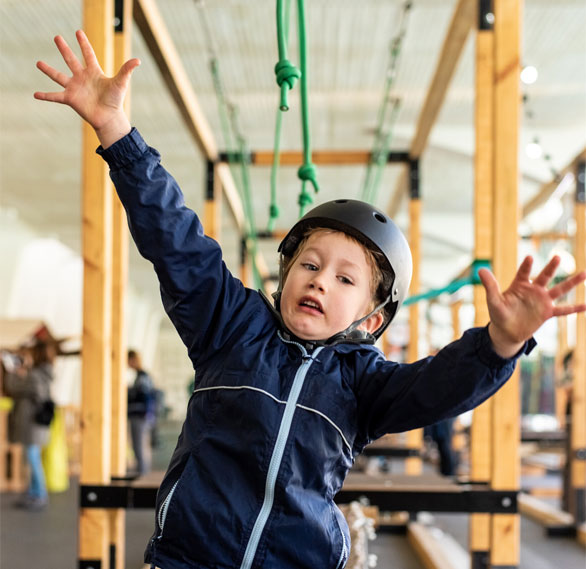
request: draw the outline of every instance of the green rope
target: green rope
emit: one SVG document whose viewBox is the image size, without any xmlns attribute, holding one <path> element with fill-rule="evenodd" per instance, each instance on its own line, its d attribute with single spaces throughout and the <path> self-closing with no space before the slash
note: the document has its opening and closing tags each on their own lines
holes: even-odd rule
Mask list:
<svg viewBox="0 0 586 569">
<path fill-rule="evenodd" d="M 286 98 L 288 91 L 300 77 L 301 116 L 303 136 L 304 158 L 303 164 L 298 171 L 298 176 L 302 181 L 302 186 L 298 201 L 300 206 L 300 215 L 304 214 L 306 206 L 313 202 L 313 198 L 306 188 L 306 182 L 310 181 L 316 194 L 319 190 L 317 179 L 317 169 L 311 161 L 311 147 L 309 123 L 308 86 L 307 43 L 305 21 L 304 0 L 298 0 L 298 23 L 300 71 L 287 59 L 288 6 L 283 11 L 283 0 L 277 0 L 277 33 L 279 60 L 275 68 L 277 75 L 277 82 L 281 88 L 280 110 L 284 111 L 289 109 Z M 278 152 L 278 137 L 280 137 L 280 122 L 276 134 L 275 154 Z M 270 206 L 273 212 L 277 212 L 276 205 L 273 201 Z M 274 227 L 274 219 L 270 218 L 268 227 Z M 273 165 L 274 170 L 279 161 L 275 159 Z"/>
<path fill-rule="evenodd" d="M 277 201 L 277 178 L 280 161 L 280 140 L 281 136 L 283 111 L 285 111 L 280 104 L 276 114 L 274 142 L 273 161 L 270 180 L 271 190 L 271 202 L 269 208 L 269 217 L 267 231 L 271 233 L 275 230 L 276 221 L 280 214 L 280 212 Z M 280 22 L 281 30 L 278 34 L 279 53 L 286 52 L 288 41 L 289 28 L 290 0 L 285 0 L 284 16 L 279 2 L 277 5 L 277 20 Z"/>
<path fill-rule="evenodd" d="M 283 8 L 283 4 L 282 0 L 277 0 L 277 33 L 279 60 L 275 67 L 275 71 L 277 83 L 281 89 L 280 108 L 283 112 L 289 109 L 287 97 L 289 90 L 293 89 L 296 82 L 301 76 L 301 71 L 289 61 L 287 43 L 288 43 L 289 5 L 288 1 L 285 11 Z"/>
<path fill-rule="evenodd" d="M 434 299 L 442 294 L 453 294 L 461 288 L 467 285 L 477 285 L 481 283 L 478 273 L 479 269 L 486 268 L 490 269 L 490 262 L 487 260 L 474 260 L 470 268 L 469 275 L 465 277 L 451 281 L 449 284 L 444 287 L 430 290 L 426 292 L 408 297 L 404 302 L 405 306 L 416 303 L 422 300 Z"/>
<path fill-rule="evenodd" d="M 408 0 L 404 5 L 398 34 L 392 39 L 390 47 L 390 58 L 387 70 L 382 100 L 377 116 L 377 124 L 373 149 L 371 153 L 371 159 L 368 164 L 362 191 L 362 199 L 371 203 L 375 200 L 378 187 L 391 140 L 391 125 L 385 133 L 385 126 L 389 103 L 393 101 L 390 121 L 393 125 L 398 112 L 397 99 L 389 96 L 397 74 L 399 58 L 403 40 L 406 33 L 407 17 L 413 4 Z M 372 178 L 374 168 L 376 172 L 374 180 Z"/>
<path fill-rule="evenodd" d="M 256 264 L 257 234 L 252 201 L 249 171 L 250 153 L 247 148 L 245 139 L 241 134 L 238 124 L 236 107 L 228 102 L 220 75 L 219 63 L 214 50 L 209 26 L 203 8 L 200 13 L 210 55 L 210 69 L 218 105 L 218 111 L 225 145 L 228 156 L 228 163 L 237 188 L 243 203 L 245 214 L 245 230 L 247 234 L 246 245 L 252 260 L 252 270 L 255 284 L 259 289 L 262 285 L 262 280 Z M 234 166 L 237 161 L 240 165 L 240 180 L 236 174 Z"/>
<path fill-rule="evenodd" d="M 313 202 L 311 196 L 306 189 L 306 182 L 308 181 L 312 183 L 315 193 L 319 192 L 319 187 L 317 181 L 317 168 L 311 161 L 311 145 L 309 123 L 308 84 L 307 40 L 305 22 L 304 0 L 298 0 L 298 24 L 300 68 L 301 66 L 302 79 L 300 83 L 301 97 L 301 107 L 303 138 L 304 156 L 304 162 L 298 171 L 298 176 L 302 181 L 302 188 L 299 198 L 300 212 L 300 216 L 304 215 L 306 206 Z"/>
</svg>

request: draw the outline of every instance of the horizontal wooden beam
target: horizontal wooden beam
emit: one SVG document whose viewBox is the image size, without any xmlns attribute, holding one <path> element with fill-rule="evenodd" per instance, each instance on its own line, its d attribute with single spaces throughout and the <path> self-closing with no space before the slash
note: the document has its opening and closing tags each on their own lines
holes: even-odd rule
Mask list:
<svg viewBox="0 0 586 569">
<path fill-rule="evenodd" d="M 312 153 L 312 163 L 320 165 L 359 165 L 368 164 L 372 159 L 372 153 L 369 151 L 353 150 L 314 150 Z M 284 151 L 279 153 L 279 164 L 282 166 L 298 166 L 302 164 L 304 159 L 302 151 Z M 274 159 L 274 151 L 264 150 L 262 151 L 253 151 L 250 156 L 252 164 L 259 166 L 272 166 Z M 406 152 L 389 152 L 387 155 L 387 162 L 407 162 L 410 155 Z"/>
<path fill-rule="evenodd" d="M 535 195 L 527 202 L 522 206 L 522 218 L 524 218 L 531 213 L 547 202 L 557 188 L 562 178 L 569 173 L 575 173 L 578 163 L 586 160 L 586 148 L 585 148 L 575 156 L 574 159 L 561 170 L 557 178 L 542 185 Z"/>
</svg>

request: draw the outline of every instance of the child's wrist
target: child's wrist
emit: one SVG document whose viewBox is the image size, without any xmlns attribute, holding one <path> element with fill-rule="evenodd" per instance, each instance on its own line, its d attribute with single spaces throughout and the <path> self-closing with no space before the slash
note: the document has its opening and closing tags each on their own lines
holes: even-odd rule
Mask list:
<svg viewBox="0 0 586 569">
<path fill-rule="evenodd" d="M 107 148 L 131 132 L 131 125 L 125 113 L 121 112 L 112 117 L 110 120 L 99 127 L 93 127 L 102 147 L 105 149 Z"/>
<path fill-rule="evenodd" d="M 488 324 L 488 331 L 491 341 L 493 349 L 498 355 L 504 358 L 510 358 L 516 355 L 526 342 L 522 341 L 520 342 L 509 338 L 507 335 L 491 322 Z"/>
</svg>

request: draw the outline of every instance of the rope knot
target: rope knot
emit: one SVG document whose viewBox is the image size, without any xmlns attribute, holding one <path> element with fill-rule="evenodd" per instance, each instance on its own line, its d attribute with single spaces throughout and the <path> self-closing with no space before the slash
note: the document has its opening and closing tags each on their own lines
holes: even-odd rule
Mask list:
<svg viewBox="0 0 586 569">
<path fill-rule="evenodd" d="M 288 60 L 286 59 L 282 59 L 276 64 L 275 69 L 277 83 L 281 88 L 281 94 L 280 109 L 284 111 L 288 110 L 287 91 L 293 88 L 296 82 L 301 76 L 301 71 Z"/>
<path fill-rule="evenodd" d="M 305 207 L 313 203 L 313 199 L 311 195 L 307 192 L 306 191 L 302 191 L 299 195 L 298 202 L 298 204 L 302 210 L 302 212 L 305 208 Z"/>
<path fill-rule="evenodd" d="M 278 218 L 280 214 L 280 212 L 278 206 L 275 204 L 271 204 L 269 210 L 269 214 L 271 218 Z"/>
</svg>

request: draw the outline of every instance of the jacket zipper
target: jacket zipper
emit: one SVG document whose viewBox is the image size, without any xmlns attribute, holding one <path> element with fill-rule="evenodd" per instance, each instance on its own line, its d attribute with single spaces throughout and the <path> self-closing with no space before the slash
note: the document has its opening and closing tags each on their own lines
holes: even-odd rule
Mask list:
<svg viewBox="0 0 586 569">
<path fill-rule="evenodd" d="M 310 357 L 302 344 L 280 338 L 285 342 L 297 345 L 302 352 L 303 361 L 297 370 L 281 422 L 270 462 L 265 485 L 265 493 L 263 503 L 252 530 L 243 558 L 240 569 L 250 569 L 254 560 L 261 536 L 273 506 L 276 481 L 289 435 L 294 414 L 296 409 L 296 405 L 308 371 L 315 358 L 323 348 L 319 346 Z"/>
<path fill-rule="evenodd" d="M 168 509 L 171 500 L 175 490 L 178 484 L 179 480 L 177 480 L 174 484 L 161 505 L 157 516 L 157 520 L 160 530 L 159 540 L 162 537 L 165 523 Z"/>
</svg>

